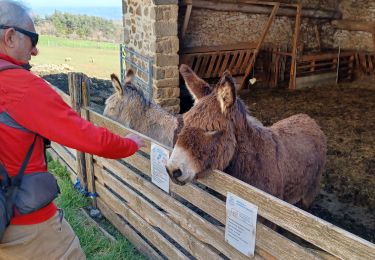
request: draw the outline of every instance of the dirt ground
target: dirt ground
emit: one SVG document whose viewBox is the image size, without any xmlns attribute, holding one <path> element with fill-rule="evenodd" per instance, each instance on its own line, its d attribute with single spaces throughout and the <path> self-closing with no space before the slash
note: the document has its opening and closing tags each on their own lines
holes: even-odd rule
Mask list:
<svg viewBox="0 0 375 260">
<path fill-rule="evenodd" d="M 337 85 L 317 87 L 292 91 L 280 89 L 256 89 L 246 90 L 240 93 L 241 97 L 249 107 L 250 112 L 266 126 L 271 125 L 279 120 L 297 113 L 306 113 L 316 120 L 326 135 L 328 143 L 327 161 L 321 184 L 321 194 L 314 202 L 310 210 L 311 213 L 355 234 L 375 243 L 375 78 L 366 78 L 352 83 L 345 83 Z M 110 81 L 100 80 L 92 78 L 91 100 L 93 108 L 99 112 L 103 110 L 104 101 L 112 92 L 112 87 Z M 44 75 L 45 79 L 67 92 L 67 74 Z"/>
</svg>

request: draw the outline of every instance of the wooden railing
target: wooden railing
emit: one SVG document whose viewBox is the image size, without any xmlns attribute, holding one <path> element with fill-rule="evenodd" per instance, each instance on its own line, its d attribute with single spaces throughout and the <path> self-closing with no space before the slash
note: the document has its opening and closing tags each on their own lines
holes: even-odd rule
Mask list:
<svg viewBox="0 0 375 260">
<path fill-rule="evenodd" d="M 151 144 L 157 142 L 140 134 L 144 138 L 147 145 L 133 156 L 119 160 L 110 160 L 86 154 L 82 157 L 83 162 L 78 162 L 76 151 L 53 144 L 51 154 L 68 167 L 74 180 L 79 175 L 79 165 L 84 165 L 85 171 L 86 186 L 89 192 L 98 194 L 98 198 L 93 198 L 93 202 L 107 219 L 133 243 L 136 248 L 152 259 L 186 259 L 190 258 L 203 259 L 249 259 L 224 241 L 224 233 L 226 220 L 225 199 L 229 191 L 258 206 L 258 214 L 313 245 L 310 249 L 300 245 L 258 222 L 256 232 L 256 240 L 255 259 L 375 259 L 375 245 L 251 186 L 220 171 L 213 171 L 207 174 L 206 178 L 200 179 L 198 185 L 194 184 L 180 186 L 170 183 L 170 194 L 161 190 L 150 181 L 151 173 L 150 156 Z M 134 131 L 95 112 L 85 105 L 80 107 L 80 112 L 94 124 L 105 127 L 121 136 Z M 59 91 L 64 99 L 70 102 L 70 97 Z M 215 196 L 208 190 L 213 190 L 223 196 Z M 82 91 L 86 87 L 73 89 Z M 170 151 L 170 147 L 163 147 Z M 87 102 L 77 102 L 83 104 Z"/>
</svg>

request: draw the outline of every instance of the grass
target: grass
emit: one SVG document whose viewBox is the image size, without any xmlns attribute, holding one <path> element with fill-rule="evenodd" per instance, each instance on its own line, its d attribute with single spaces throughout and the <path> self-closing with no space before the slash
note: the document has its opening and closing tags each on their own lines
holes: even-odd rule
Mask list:
<svg viewBox="0 0 375 260">
<path fill-rule="evenodd" d="M 80 210 L 82 208 L 90 205 L 90 201 L 81 195 L 78 191 L 74 189 L 69 177 L 67 170 L 60 164 L 49 157 L 49 169 L 57 177 L 61 192 L 60 196 L 56 201 L 57 206 L 63 209 L 65 217 L 72 227 L 79 238 L 82 247 L 86 255 L 87 259 L 93 260 L 128 259 L 146 259 L 141 255 L 140 255 L 128 241 L 112 226 L 107 222 L 105 229 L 115 237 L 117 241 L 113 242 L 103 235 L 99 229 L 88 220 Z"/>
<path fill-rule="evenodd" d="M 66 64 L 75 72 L 82 72 L 91 77 L 95 77 L 105 79 L 109 79 L 109 74 L 114 73 L 119 74 L 120 70 L 120 53 L 118 44 L 108 43 L 99 43 L 82 40 L 72 40 L 48 36 L 41 36 L 40 44 L 38 44 L 39 54 L 38 56 L 32 58 L 31 63 L 33 66 L 38 65 L 43 65 L 47 64 L 52 65 L 57 65 Z M 99 46 L 108 46 L 112 48 L 102 48 Z"/>
<path fill-rule="evenodd" d="M 119 48 L 119 44 L 107 42 L 101 42 L 86 40 L 79 40 L 67 39 L 59 37 L 46 35 L 41 35 L 40 40 L 39 38 L 38 46 L 42 46 L 61 47 L 85 48 L 97 49 L 101 49 L 118 50 Z"/>
</svg>

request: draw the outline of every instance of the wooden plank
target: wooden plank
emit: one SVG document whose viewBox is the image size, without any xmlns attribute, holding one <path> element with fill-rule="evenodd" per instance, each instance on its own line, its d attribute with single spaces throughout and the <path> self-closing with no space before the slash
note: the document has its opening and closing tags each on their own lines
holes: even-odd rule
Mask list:
<svg viewBox="0 0 375 260">
<path fill-rule="evenodd" d="M 244 74 L 253 54 L 253 51 L 247 51 L 246 54 L 241 70 L 241 72 L 239 73 Z"/>
<path fill-rule="evenodd" d="M 262 224 L 258 222 L 256 230 L 256 249 L 259 254 L 263 256 L 261 252 L 265 252 L 279 259 L 321 259 L 317 255 L 310 252 L 304 248 L 271 230 Z M 223 224 L 225 224 L 226 218 L 225 202 L 224 202 L 209 194 L 197 187 L 192 185 L 178 186 L 174 184 L 170 184 L 170 190 L 183 198 L 221 222 Z"/>
<path fill-rule="evenodd" d="M 220 72 L 221 64 L 223 61 L 225 57 L 225 55 L 220 53 L 217 59 L 217 60 L 214 70 L 212 74 L 212 77 L 220 77 Z"/>
<path fill-rule="evenodd" d="M 51 146 L 56 153 L 62 158 L 75 173 L 76 175 L 77 173 L 77 163 L 75 159 L 66 152 L 64 148 L 60 145 L 54 142 L 51 142 Z"/>
<path fill-rule="evenodd" d="M 213 72 L 217 59 L 218 61 L 218 56 L 217 54 L 213 54 L 211 57 L 211 59 L 207 70 L 204 76 L 204 78 L 212 78 L 214 77 L 212 72 Z"/>
<path fill-rule="evenodd" d="M 61 147 L 65 150 L 66 150 L 69 155 L 76 160 L 76 158 L 77 150 L 69 147 L 63 146 Z"/>
<path fill-rule="evenodd" d="M 149 241 L 161 252 L 166 256 L 171 259 L 189 259 L 161 234 L 155 230 L 155 228 L 137 214 L 118 198 L 102 185 L 100 183 L 96 183 L 97 190 L 100 195 L 100 200 L 106 203 L 111 210 L 116 214 L 121 216 L 125 219 Z"/>
<path fill-rule="evenodd" d="M 70 96 L 61 90 L 57 87 L 53 85 L 47 81 L 44 82 L 47 82 L 50 86 L 52 88 L 58 93 L 65 103 L 66 103 L 71 107 L 72 105 Z"/>
<path fill-rule="evenodd" d="M 299 41 L 300 28 L 301 24 L 301 13 L 302 5 L 298 4 L 297 8 L 295 24 L 295 28 L 293 36 L 293 40 L 292 59 L 290 71 L 289 88 L 290 89 L 295 89 L 296 87 L 296 73 L 297 53 L 297 49 Z"/>
<path fill-rule="evenodd" d="M 258 213 L 265 218 L 275 223 L 281 227 L 297 235 L 333 255 L 343 259 L 375 259 L 375 245 L 369 242 L 315 216 L 268 194 L 237 179 L 229 175 L 219 171 L 215 171 L 211 173 L 208 173 L 204 179 L 198 181 L 225 196 L 228 192 L 232 192 L 246 200 L 250 201 L 258 206 Z"/>
<path fill-rule="evenodd" d="M 259 14 L 269 14 L 272 10 L 272 6 L 275 2 L 252 1 L 246 0 L 235 0 L 231 3 L 227 0 L 226 1 L 204 0 L 195 0 L 191 2 L 193 3 L 193 8 L 198 8 L 214 10 L 219 11 L 226 11 L 239 12 Z M 335 19 L 341 19 L 341 13 L 337 10 L 332 10 L 312 8 L 304 8 L 302 14 L 303 17 L 307 17 L 317 19 L 326 19 L 330 20 Z M 297 6 L 294 4 L 282 3 L 281 5 L 282 7 L 277 15 L 282 16 L 295 17 L 296 13 L 295 8 L 289 8 Z M 187 3 L 186 0 L 182 3 Z M 271 7 L 267 6 L 271 4 Z"/>
<path fill-rule="evenodd" d="M 69 177 L 70 177 L 72 183 L 75 183 L 77 179 L 77 175 L 76 174 L 73 170 L 62 158 L 53 148 L 51 148 L 47 150 L 49 154 L 50 154 L 53 159 L 53 160 L 57 161 L 67 169 L 69 173 Z"/>
<path fill-rule="evenodd" d="M 228 70 L 232 73 L 230 74 L 235 74 L 234 68 L 236 64 L 238 61 L 239 55 L 240 55 L 239 51 L 233 51 L 232 54 L 232 58 L 230 63 L 228 67 Z"/>
<path fill-rule="evenodd" d="M 230 51 L 229 53 L 228 51 L 225 55 L 225 57 L 222 64 L 221 65 L 219 69 L 219 78 L 222 75 L 227 68 L 227 66 L 229 59 L 231 55 Z"/>
<path fill-rule="evenodd" d="M 201 77 L 204 76 L 204 75 L 207 70 L 206 67 L 207 69 L 207 64 L 211 56 L 209 55 L 204 55 L 203 58 L 203 60 L 201 65 L 197 74 L 198 75 Z"/>
<path fill-rule="evenodd" d="M 104 216 L 107 219 L 124 235 L 137 250 L 150 259 L 162 260 L 163 258 L 140 236 L 125 222 L 112 211 L 100 197 L 97 201 L 98 202 L 98 206 L 101 212 Z"/>
<path fill-rule="evenodd" d="M 324 60 L 337 59 L 337 52 L 333 53 L 326 53 L 314 54 L 304 55 L 298 58 L 298 62 L 310 62 L 313 60 L 319 61 L 320 60 Z M 353 56 L 355 52 L 351 51 L 340 52 L 340 58 Z"/>
<path fill-rule="evenodd" d="M 191 47 L 182 49 L 181 52 L 183 56 L 186 56 L 186 54 L 194 54 L 205 53 L 203 54 L 210 53 L 215 53 L 225 51 L 242 50 L 255 49 L 256 47 L 256 43 L 252 42 L 243 42 L 239 43 L 234 43 L 225 45 L 211 46 L 207 46 Z"/>
<path fill-rule="evenodd" d="M 101 164 L 122 179 L 126 180 L 134 188 L 143 194 L 147 194 L 148 198 L 164 210 L 168 216 L 170 218 L 191 234 L 202 242 L 212 246 L 223 253 L 223 254 L 232 259 L 246 259 L 246 257 L 239 252 L 233 249 L 224 239 L 224 230 L 215 226 L 206 220 L 200 217 L 198 214 L 186 207 L 158 188 L 153 184 L 147 181 L 122 165 L 118 162 L 113 160 L 100 160 Z"/>
<path fill-rule="evenodd" d="M 185 36 L 187 28 L 189 22 L 192 9 L 192 5 L 190 4 L 188 4 L 186 8 L 186 9 L 183 25 L 181 33 L 181 41 Z"/>
<path fill-rule="evenodd" d="M 256 250 L 259 255 L 266 258 L 270 254 L 279 257 L 285 257 L 286 260 L 296 256 L 301 257 L 309 257 L 309 259 L 315 259 L 315 256 L 289 240 L 277 234 L 273 231 L 263 226 L 263 224 L 257 223 L 257 239 Z M 203 210 L 224 224 L 225 222 L 225 203 L 200 189 L 192 185 L 183 186 L 183 187 L 170 183 L 170 187 L 171 191 L 177 194 Z M 173 205 L 175 202 L 163 192 L 155 191 L 153 185 L 143 179 L 136 176 L 126 169 L 122 169 L 122 165 L 117 163 L 113 164 L 109 161 L 103 159 L 101 163 L 106 167 L 112 167 L 111 171 L 116 173 L 121 178 L 127 181 L 136 189 L 145 194 L 154 202 L 158 204 L 160 200 L 160 206 L 168 212 L 170 217 L 174 211 L 178 209 L 179 207 Z M 179 211 L 176 215 L 180 217 L 187 214 Z M 167 207 L 161 205 L 161 203 L 165 203 L 169 202 Z M 150 176 L 150 171 L 146 172 L 146 174 Z M 195 226 L 193 230 L 200 230 Z M 188 213 L 188 218 L 192 219 Z"/>
<path fill-rule="evenodd" d="M 255 63 L 256 58 L 258 54 L 266 36 L 271 26 L 272 22 L 273 22 L 278 11 L 281 3 L 275 2 L 273 8 L 266 25 L 262 32 L 262 34 L 254 51 L 248 66 L 246 69 L 245 74 L 242 81 L 240 85 L 240 89 L 244 89 L 246 85 L 251 72 Z"/>
<path fill-rule="evenodd" d="M 277 235 L 274 231 L 264 228 L 264 224 L 258 223 L 257 226 L 257 249 L 265 251 L 265 248 L 271 254 L 275 256 L 289 258 L 306 256 L 312 259 L 315 257 L 302 248 L 284 237 Z M 177 194 L 209 214 L 218 220 L 223 224 L 225 224 L 225 207 L 224 203 L 206 192 L 192 185 L 180 186 L 170 183 L 170 191 Z M 140 170 L 145 174 L 151 177 L 150 166 L 150 162 L 143 158 L 135 158 L 130 161 L 126 161 L 136 168 Z M 134 180 L 131 185 L 137 189 L 141 189 L 139 182 Z M 130 177 L 122 173 L 119 176 L 125 180 L 129 181 Z M 150 190 L 145 190 L 143 194 L 151 194 Z M 119 172 L 121 170 L 114 167 L 113 171 Z M 99 158 L 100 163 L 105 160 Z M 136 165 L 132 165 L 135 161 Z M 113 166 L 117 168 L 121 166 Z M 125 159 L 131 159 L 131 157 Z"/>
<path fill-rule="evenodd" d="M 241 72 L 242 64 L 243 66 L 244 57 L 246 53 L 246 51 L 239 51 L 239 56 L 236 64 L 235 65 L 235 66 L 233 70 L 235 75 L 239 75 Z"/>
<path fill-rule="evenodd" d="M 319 53 L 321 50 L 321 40 L 320 33 L 318 27 L 318 25 L 315 25 L 314 28 L 316 38 L 318 47 L 317 46 Z"/>
<path fill-rule="evenodd" d="M 143 216 L 144 220 L 154 227 L 160 228 L 162 230 L 172 238 L 184 248 L 192 255 L 198 259 L 223 259 L 216 252 L 212 250 L 193 236 L 189 234 L 186 230 L 182 228 L 167 215 L 163 213 L 143 198 L 105 171 L 103 171 L 104 182 L 106 187 L 108 187 L 113 191 L 126 200 L 126 205 L 138 215 Z"/>
<path fill-rule="evenodd" d="M 203 59 L 203 54 L 199 54 L 201 55 L 196 55 L 196 61 L 192 68 L 192 70 L 196 73 L 198 73 L 199 69 Z"/>
<path fill-rule="evenodd" d="M 331 23 L 333 26 L 334 27 L 338 29 L 352 31 L 362 31 L 366 32 L 373 33 L 375 29 L 375 22 L 367 22 L 361 21 L 347 20 L 343 19 L 345 20 L 333 20 Z"/>
</svg>

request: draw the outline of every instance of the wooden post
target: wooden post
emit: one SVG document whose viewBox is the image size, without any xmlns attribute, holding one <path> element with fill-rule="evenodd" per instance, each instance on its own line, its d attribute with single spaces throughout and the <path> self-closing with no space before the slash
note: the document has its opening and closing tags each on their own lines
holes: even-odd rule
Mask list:
<svg viewBox="0 0 375 260">
<path fill-rule="evenodd" d="M 68 73 L 68 81 L 69 89 L 72 105 L 73 110 L 75 111 L 79 114 L 81 114 L 82 98 L 82 82 L 88 77 L 81 73 Z M 85 157 L 84 153 L 77 151 L 76 155 L 77 165 L 77 175 L 80 181 L 81 185 L 82 188 L 86 189 L 87 187 L 86 166 Z"/>
<path fill-rule="evenodd" d="M 258 43 L 249 63 L 249 65 L 246 70 L 242 82 L 240 86 L 240 89 L 244 89 L 245 87 L 251 72 L 254 66 L 257 55 L 259 52 L 260 48 L 263 43 L 266 36 L 272 23 L 273 22 L 280 5 L 280 3 L 275 3 L 272 12 L 266 25 L 263 31 L 260 39 L 258 42 Z"/>
<path fill-rule="evenodd" d="M 293 42 L 292 58 L 290 74 L 289 89 L 295 89 L 296 87 L 296 73 L 297 53 L 297 49 L 299 37 L 301 20 L 301 13 L 302 5 L 298 3 L 297 8 L 296 20 Z"/>
<path fill-rule="evenodd" d="M 94 196 L 90 196 L 92 200 L 92 203 L 95 208 L 97 207 L 97 202 L 96 198 L 94 194 L 96 194 L 95 184 L 94 167 L 93 155 L 86 153 L 85 154 L 86 175 L 87 181 L 87 186 L 88 192 Z M 88 108 L 90 104 L 90 83 L 89 79 L 85 74 L 84 77 L 82 81 L 82 100 L 81 113 L 81 117 L 88 121 L 90 121 Z"/>
<path fill-rule="evenodd" d="M 319 53 L 321 50 L 321 43 L 319 30 L 317 25 L 315 25 L 314 28 L 317 41 Z"/>
<path fill-rule="evenodd" d="M 181 39 L 182 41 L 184 37 L 186 32 L 192 10 L 192 4 L 190 3 L 191 4 L 187 4 L 186 11 L 184 19 L 184 21 L 181 33 Z"/>
</svg>

